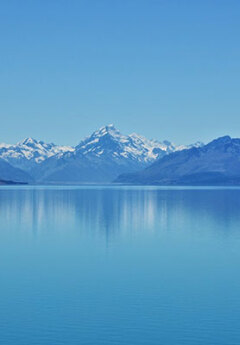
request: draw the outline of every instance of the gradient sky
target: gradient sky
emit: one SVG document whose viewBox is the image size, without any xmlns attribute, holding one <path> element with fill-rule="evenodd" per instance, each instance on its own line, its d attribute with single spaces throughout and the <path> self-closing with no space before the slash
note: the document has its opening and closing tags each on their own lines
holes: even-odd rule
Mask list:
<svg viewBox="0 0 240 345">
<path fill-rule="evenodd" d="M 227 134 L 240 138 L 240 0 L 234 0 L 189 0 L 55 0 L 1 0 L 0 8 L 0 142 L 14 143 L 28 136 L 60 144 L 77 144 L 80 139 L 105 124 L 114 123 L 117 128 L 125 134 L 136 132 L 151 138 L 171 140 L 178 144 L 185 144 L 201 140 L 206 142 L 215 137 Z"/>
</svg>

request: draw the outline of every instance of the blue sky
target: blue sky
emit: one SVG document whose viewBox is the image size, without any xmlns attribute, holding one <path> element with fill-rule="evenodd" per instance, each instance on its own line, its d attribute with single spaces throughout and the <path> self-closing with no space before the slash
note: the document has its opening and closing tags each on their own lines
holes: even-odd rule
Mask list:
<svg viewBox="0 0 240 345">
<path fill-rule="evenodd" d="M 0 115 L 0 141 L 13 143 L 29 136 L 62 144 L 77 144 L 81 138 L 103 125 L 113 123 L 124 133 L 136 132 L 151 138 L 171 140 L 179 144 L 191 143 L 197 140 L 208 141 L 215 137 L 227 134 L 240 138 L 240 47 L 239 43 L 240 31 L 240 0 L 225 0 L 190 1 L 180 0 L 63 0 L 3 0 L 0 4 Z"/>
</svg>

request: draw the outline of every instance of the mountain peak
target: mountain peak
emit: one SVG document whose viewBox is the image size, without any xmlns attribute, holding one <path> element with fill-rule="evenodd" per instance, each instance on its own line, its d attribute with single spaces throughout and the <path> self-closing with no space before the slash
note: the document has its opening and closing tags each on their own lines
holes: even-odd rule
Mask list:
<svg viewBox="0 0 240 345">
<path fill-rule="evenodd" d="M 110 124 L 102 127 L 98 130 L 93 133 L 93 135 L 99 136 L 103 136 L 104 135 L 109 134 L 113 136 L 118 135 L 120 135 L 119 129 L 118 131 L 113 124 Z"/>
<path fill-rule="evenodd" d="M 214 146 L 224 145 L 232 142 L 232 138 L 228 135 L 226 135 L 221 137 L 220 137 L 216 139 L 215 139 L 209 143 L 208 142 L 207 147 L 214 147 L 212 146 L 216 147 Z"/>
<path fill-rule="evenodd" d="M 231 141 L 232 139 L 229 135 L 225 135 L 225 136 L 220 137 L 216 139 L 216 141 L 227 142 Z"/>
<path fill-rule="evenodd" d="M 18 143 L 18 144 L 23 145 L 27 145 L 31 144 L 30 145 L 38 143 L 39 142 L 35 139 L 31 137 L 28 137 L 26 138 Z"/>
</svg>

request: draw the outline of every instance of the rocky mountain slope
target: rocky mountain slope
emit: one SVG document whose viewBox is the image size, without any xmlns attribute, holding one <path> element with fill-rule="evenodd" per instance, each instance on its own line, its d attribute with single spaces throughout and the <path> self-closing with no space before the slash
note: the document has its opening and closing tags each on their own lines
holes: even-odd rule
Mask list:
<svg viewBox="0 0 240 345">
<path fill-rule="evenodd" d="M 33 178 L 26 172 L 18 168 L 14 167 L 1 158 L 0 161 L 0 180 L 3 181 L 23 182 L 32 182 L 33 180 Z"/>
</svg>

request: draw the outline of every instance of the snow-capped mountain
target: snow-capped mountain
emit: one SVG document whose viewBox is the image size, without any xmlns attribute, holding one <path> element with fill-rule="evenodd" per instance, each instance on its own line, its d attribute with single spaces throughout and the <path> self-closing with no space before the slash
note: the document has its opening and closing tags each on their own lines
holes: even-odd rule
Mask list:
<svg viewBox="0 0 240 345">
<path fill-rule="evenodd" d="M 46 159 L 54 155 L 62 153 L 74 151 L 74 148 L 67 146 L 58 146 L 52 143 L 48 144 L 42 141 L 38 141 L 32 138 L 27 138 L 21 141 L 14 145 L 4 144 L 0 144 L 0 158 L 11 164 L 13 166 L 24 170 L 29 171 L 35 166 L 40 164 Z"/>
<path fill-rule="evenodd" d="M 81 141 L 77 147 L 76 145 L 76 152 L 84 155 L 101 156 L 110 157 L 114 159 L 122 159 L 120 158 L 135 160 L 143 163 L 144 162 L 148 163 L 153 161 L 160 156 L 164 155 L 166 152 L 174 150 L 174 148 L 171 143 L 161 143 L 155 140 L 149 140 L 142 136 L 136 134 L 126 135 L 122 135 L 112 124 L 107 126 L 103 127 L 96 131 L 90 136 Z"/>
<path fill-rule="evenodd" d="M 150 140 L 135 133 L 128 135 L 123 135 L 112 125 L 108 125 L 97 130 L 91 135 L 81 141 L 76 147 L 64 146 L 59 146 L 52 143 L 48 144 L 31 138 L 28 138 L 14 145 L 4 144 L 0 144 L 0 158 L 12 166 L 28 173 L 35 182 L 47 182 L 58 183 L 63 182 L 67 183 L 76 182 L 110 182 L 116 178 L 119 174 L 133 172 L 140 170 L 148 166 L 160 158 L 173 152 L 189 148 L 186 146 L 177 146 L 167 140 L 162 142 L 155 140 Z M 200 142 L 189 147 L 202 145 Z"/>
<path fill-rule="evenodd" d="M 99 129 L 91 135 L 80 142 L 72 152 L 62 153 L 56 155 L 44 161 L 38 169 L 34 168 L 34 174 L 38 180 L 50 182 L 110 182 L 117 177 L 120 173 L 137 171 L 148 166 L 153 162 L 167 154 L 182 149 L 167 141 L 161 142 L 154 140 L 149 140 L 142 136 L 136 134 L 126 135 L 122 135 L 112 124 Z"/>
<path fill-rule="evenodd" d="M 142 136 L 135 133 L 128 135 L 122 135 L 112 124 L 107 126 L 103 127 L 96 131 L 90 136 L 81 141 L 77 147 L 76 145 L 76 151 L 80 152 L 84 155 L 109 156 L 116 158 L 122 158 L 122 157 L 148 164 L 165 155 L 175 151 L 179 151 L 184 149 L 204 145 L 199 142 L 195 144 L 187 146 L 177 146 L 166 140 L 162 142 L 155 140 L 150 140 Z"/>
<path fill-rule="evenodd" d="M 184 185 L 223 185 L 240 184 L 240 139 L 225 136 L 214 140 L 208 144 L 200 147 L 194 147 L 187 150 L 178 151 L 165 156 L 154 163 L 145 169 L 136 173 L 120 175 L 116 181 L 116 182 L 137 184 Z"/>
</svg>

